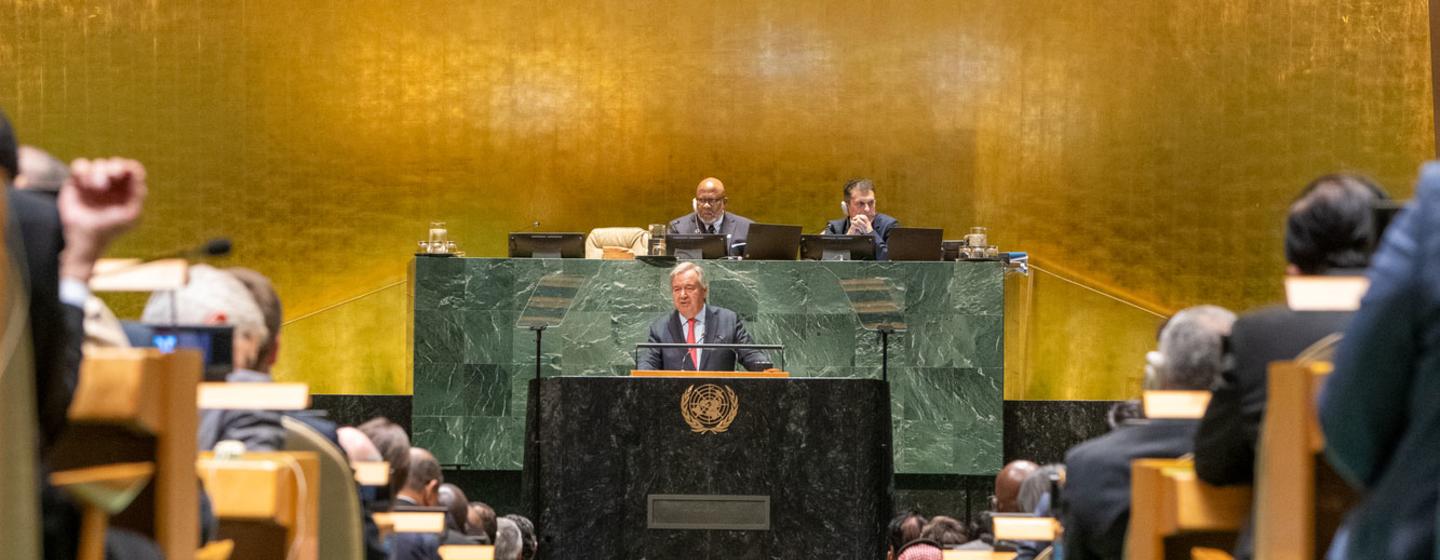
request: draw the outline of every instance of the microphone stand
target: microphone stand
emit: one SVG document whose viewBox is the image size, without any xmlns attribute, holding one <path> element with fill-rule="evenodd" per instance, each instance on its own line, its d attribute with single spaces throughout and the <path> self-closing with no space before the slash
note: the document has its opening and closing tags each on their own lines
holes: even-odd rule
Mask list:
<svg viewBox="0 0 1440 560">
<path fill-rule="evenodd" d="M 533 419 L 534 427 L 533 432 L 534 465 L 531 486 L 531 516 L 538 528 L 541 522 L 542 505 L 541 501 L 542 491 L 539 479 L 541 472 L 541 466 L 544 451 L 541 445 L 542 437 L 542 419 L 544 415 L 541 409 L 543 404 L 539 398 L 541 390 L 539 383 L 542 377 L 542 366 L 541 362 L 542 346 L 542 336 L 547 325 L 539 324 L 528 327 L 535 333 L 535 389 L 534 394 L 536 401 L 530 404 L 534 407 L 535 413 Z"/>
<path fill-rule="evenodd" d="M 882 381 L 888 383 L 888 342 L 889 336 L 895 332 L 894 326 L 887 324 L 877 326 L 877 332 L 879 333 L 882 347 Z"/>
<path fill-rule="evenodd" d="M 543 332 L 547 327 L 544 325 L 532 325 L 528 328 L 535 333 L 535 379 L 539 380 L 542 376 L 541 369 L 542 338 Z"/>
</svg>

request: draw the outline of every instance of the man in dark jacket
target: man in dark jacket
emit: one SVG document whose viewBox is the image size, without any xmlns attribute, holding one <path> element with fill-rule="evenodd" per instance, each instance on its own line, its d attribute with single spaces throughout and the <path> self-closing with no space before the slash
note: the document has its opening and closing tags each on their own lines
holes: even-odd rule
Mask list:
<svg viewBox="0 0 1440 560">
<path fill-rule="evenodd" d="M 655 343 L 691 343 L 748 344 L 752 342 L 741 319 L 733 311 L 707 304 L 708 287 L 703 268 L 691 262 L 683 262 L 672 269 L 669 277 L 675 311 L 667 313 L 653 322 L 649 330 L 648 341 Z M 748 371 L 765 370 L 773 364 L 767 354 L 758 350 L 744 349 L 666 348 L 647 351 L 641 358 L 636 367 L 646 370 L 733 371 L 738 360 Z"/>
<path fill-rule="evenodd" d="M 1065 558 L 1078 560 L 1122 558 L 1130 511 L 1131 462 L 1141 458 L 1175 458 L 1191 452 L 1197 421 L 1180 419 L 1138 419 L 1124 423 L 1108 434 L 1082 443 L 1069 451 L 1065 461 L 1067 469 L 1063 514 Z M 1154 377 L 1145 381 L 1149 390 L 1203 390 L 1211 386 L 1224 367 L 1223 339 L 1229 332 L 1236 316 L 1226 310 L 1212 306 L 1201 306 L 1182 310 L 1171 319 L 1162 332 L 1159 347 L 1160 362 L 1155 369 Z"/>
<path fill-rule="evenodd" d="M 1322 338 L 1342 330 L 1352 313 L 1297 311 L 1280 304 L 1245 313 L 1235 323 L 1229 344 L 1234 364 L 1223 373 L 1197 431 L 1194 451 L 1197 476 L 1213 485 L 1248 485 L 1253 483 L 1256 448 L 1267 399 L 1268 367 L 1271 362 L 1292 359 Z M 1285 248 L 1288 275 L 1318 275 L 1366 267 L 1374 241 L 1373 203 L 1387 197 L 1382 189 L 1362 177 L 1350 175 L 1326 175 L 1311 182 L 1291 205 L 1286 219 Z M 1247 558 L 1251 555 L 1253 531 L 1247 523 L 1235 550 L 1237 558 Z"/>
<path fill-rule="evenodd" d="M 843 189 L 842 209 L 848 217 L 829 221 L 823 233 L 833 235 L 872 235 L 876 245 L 876 260 L 888 260 L 887 242 L 891 231 L 900 225 L 898 220 L 886 214 L 878 213 L 875 186 L 871 180 L 861 178 L 848 181 Z"/>
</svg>

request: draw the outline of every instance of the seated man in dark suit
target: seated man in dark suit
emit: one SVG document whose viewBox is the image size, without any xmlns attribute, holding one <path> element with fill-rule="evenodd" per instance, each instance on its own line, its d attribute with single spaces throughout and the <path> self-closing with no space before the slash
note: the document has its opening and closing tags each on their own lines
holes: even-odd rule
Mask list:
<svg viewBox="0 0 1440 560">
<path fill-rule="evenodd" d="M 695 343 L 748 344 L 752 342 L 739 316 L 728 309 L 707 305 L 708 285 L 702 268 L 692 262 L 684 262 L 671 269 L 670 276 L 672 298 L 676 311 L 662 316 L 650 325 L 648 341 L 654 343 Z M 637 365 L 638 370 L 734 371 L 737 360 L 748 370 L 757 371 L 772 367 L 771 359 L 764 352 L 750 349 L 701 349 L 665 348 L 646 352 Z"/>
<path fill-rule="evenodd" d="M 842 207 L 847 214 L 846 218 L 829 221 L 823 234 L 840 235 L 871 235 L 876 239 L 876 260 L 888 260 L 887 242 L 891 231 L 900 225 L 898 220 L 886 214 L 878 213 L 874 185 L 871 180 L 860 178 L 851 180 L 844 185 Z"/>
<path fill-rule="evenodd" d="M 443 475 L 438 461 L 428 450 L 412 446 L 409 452 L 407 477 L 395 500 L 396 506 L 425 507 L 435 507 L 440 505 L 439 496 L 439 489 L 443 482 Z M 439 535 L 427 533 L 397 533 L 390 537 L 390 560 L 439 560 L 439 548 L 442 541 Z"/>
<path fill-rule="evenodd" d="M 1124 423 L 1108 434 L 1079 444 L 1066 454 L 1067 471 L 1063 513 L 1065 558 L 1078 559 L 1122 559 L 1130 509 L 1131 461 L 1141 458 L 1175 458 L 1191 452 L 1197 420 L 1157 419 L 1138 419 Z M 1146 383 L 1148 390 L 1203 390 L 1211 387 L 1224 367 L 1223 341 L 1236 317 L 1228 311 L 1214 306 L 1200 306 L 1182 310 L 1171 319 L 1162 332 L 1159 347 L 1160 363 Z"/>
<path fill-rule="evenodd" d="M 1282 304 L 1245 312 L 1236 322 L 1229 342 L 1234 364 L 1223 373 L 1197 432 L 1194 451 L 1197 477 L 1213 485 L 1252 485 L 1256 450 L 1267 397 L 1269 363 L 1293 358 L 1324 337 L 1342 331 L 1353 313 L 1341 312 L 1294 311 Z M 1374 240 L 1373 203 L 1387 197 L 1382 189 L 1365 178 L 1349 175 L 1326 175 L 1312 181 L 1291 205 L 1286 220 L 1284 248 L 1288 274 L 1322 275 L 1339 270 L 1366 268 Z M 1252 549 L 1251 528 L 1247 526 L 1237 544 L 1235 558 L 1249 558 Z"/>
<path fill-rule="evenodd" d="M 741 255 L 752 220 L 726 211 L 727 198 L 724 185 L 718 178 L 705 178 L 698 184 L 695 196 L 692 200 L 692 213 L 672 220 L 668 226 L 670 233 L 691 234 L 724 234 L 728 236 L 727 245 L 727 253 L 732 256 Z"/>
</svg>

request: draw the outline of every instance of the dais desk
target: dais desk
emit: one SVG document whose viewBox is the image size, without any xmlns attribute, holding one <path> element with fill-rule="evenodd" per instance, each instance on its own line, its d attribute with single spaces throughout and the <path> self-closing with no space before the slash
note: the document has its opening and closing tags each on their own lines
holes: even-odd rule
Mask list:
<svg viewBox="0 0 1440 560">
<path fill-rule="evenodd" d="M 890 363 L 894 465 L 898 473 L 993 474 L 1001 465 L 1003 370 L 1003 269 L 999 262 L 921 262 L 705 261 L 710 303 L 737 311 L 755 341 L 787 346 L 777 366 L 798 377 L 879 379 L 881 362 L 879 336 L 862 328 L 840 283 L 845 280 L 882 278 L 891 288 L 909 330 L 890 337 Z M 463 465 L 466 469 L 519 470 L 522 466 L 528 382 L 534 377 L 534 334 L 516 323 L 541 278 L 558 272 L 585 278 L 562 325 L 544 331 L 542 365 L 544 376 L 627 377 L 634 368 L 633 345 L 645 340 L 650 322 L 671 310 L 667 268 L 642 262 L 569 259 L 420 258 L 412 262 L 410 284 L 414 443 L 432 450 L 442 463 Z"/>
</svg>

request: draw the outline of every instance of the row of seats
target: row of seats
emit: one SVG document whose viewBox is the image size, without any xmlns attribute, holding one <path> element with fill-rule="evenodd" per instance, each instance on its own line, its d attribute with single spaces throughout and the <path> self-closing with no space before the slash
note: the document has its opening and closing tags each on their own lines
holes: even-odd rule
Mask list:
<svg viewBox="0 0 1440 560">
<path fill-rule="evenodd" d="M 106 531 L 112 524 L 151 538 L 168 558 L 234 559 L 359 559 L 365 557 L 361 504 L 356 485 L 384 487 L 389 483 L 386 463 L 351 463 L 329 440 L 305 423 L 284 417 L 286 450 L 275 452 L 249 452 L 232 456 L 221 446 L 214 452 L 196 453 L 196 423 L 200 400 L 206 408 L 256 409 L 305 408 L 309 402 L 302 385 L 297 399 L 294 384 L 251 384 L 201 383 L 200 354 L 183 350 L 168 354 L 151 349 L 104 349 L 89 353 L 82 363 L 79 382 L 69 414 L 71 425 L 55 453 L 50 482 L 70 495 L 84 509 L 79 559 L 103 559 Z M 420 511 L 378 512 L 374 516 L 382 532 L 444 532 L 443 510 Z M 200 549 L 199 476 L 219 525 L 219 540 Z M 440 549 L 445 559 L 493 559 L 492 545 L 452 545 Z M 289 405 L 277 405 L 276 392 L 290 391 Z"/>
<path fill-rule="evenodd" d="M 1227 550 L 1255 508 L 1257 559 L 1317 559 L 1337 529 L 1340 517 L 1354 493 L 1324 474 L 1325 464 L 1318 457 L 1324 447 L 1315 409 L 1319 389 L 1331 368 L 1327 361 L 1274 362 L 1269 369 L 1269 387 L 1266 418 L 1263 428 L 1255 487 L 1215 487 L 1198 479 L 1191 459 L 1141 459 L 1132 464 L 1131 513 L 1126 545 L 1128 559 L 1147 560 L 1176 557 L 1176 547 L 1183 558 L 1202 544 L 1212 544 L 1215 549 Z"/>
</svg>

